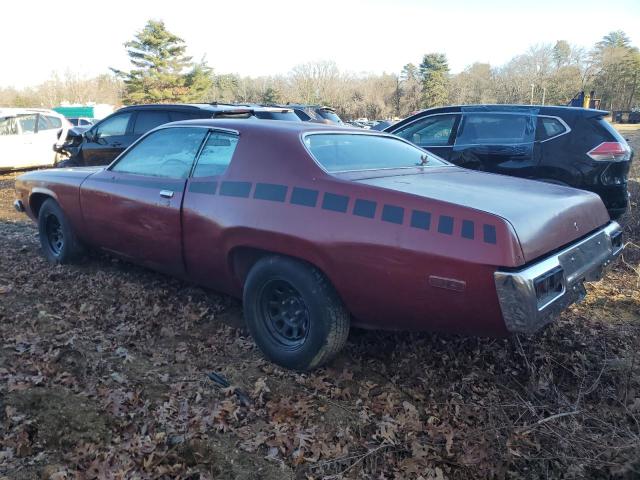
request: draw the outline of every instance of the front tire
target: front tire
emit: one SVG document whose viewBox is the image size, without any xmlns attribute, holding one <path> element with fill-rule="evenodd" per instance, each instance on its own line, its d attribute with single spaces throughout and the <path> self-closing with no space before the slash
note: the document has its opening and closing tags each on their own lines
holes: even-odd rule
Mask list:
<svg viewBox="0 0 640 480">
<path fill-rule="evenodd" d="M 265 356 L 275 363 L 289 369 L 305 371 L 318 367 L 326 363 L 342 349 L 348 337 L 350 322 L 349 314 L 335 290 L 326 277 L 316 268 L 306 263 L 282 256 L 269 256 L 258 261 L 250 271 L 245 283 L 243 296 L 245 320 L 256 343 Z"/>
<path fill-rule="evenodd" d="M 56 264 L 67 264 L 77 262 L 82 256 L 84 251 L 69 221 L 56 201 L 50 198 L 43 203 L 40 209 L 38 217 L 39 236 L 44 256 L 50 262 Z"/>
</svg>

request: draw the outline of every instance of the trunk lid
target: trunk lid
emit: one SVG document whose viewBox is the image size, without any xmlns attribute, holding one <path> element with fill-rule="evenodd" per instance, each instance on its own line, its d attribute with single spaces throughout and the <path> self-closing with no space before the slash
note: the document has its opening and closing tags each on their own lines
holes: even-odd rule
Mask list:
<svg viewBox="0 0 640 480">
<path fill-rule="evenodd" d="M 450 167 L 436 168 L 424 169 L 423 173 L 395 174 L 369 172 L 361 178 L 349 178 L 357 182 L 463 206 L 503 218 L 511 224 L 519 240 L 526 263 L 531 261 L 578 239 L 607 223 L 609 216 L 601 200 L 596 194 L 572 188 L 541 182 Z"/>
</svg>

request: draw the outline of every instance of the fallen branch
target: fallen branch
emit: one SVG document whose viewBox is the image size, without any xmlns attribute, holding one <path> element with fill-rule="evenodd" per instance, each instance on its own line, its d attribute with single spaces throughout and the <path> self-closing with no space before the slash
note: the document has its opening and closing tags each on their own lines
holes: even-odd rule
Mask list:
<svg viewBox="0 0 640 480">
<path fill-rule="evenodd" d="M 539 420 L 535 423 L 531 425 L 523 427 L 523 430 L 519 433 L 523 435 L 528 433 L 535 428 L 541 425 L 560 418 L 567 416 L 575 415 L 579 414 L 582 410 L 574 410 L 576 411 L 564 412 L 555 414 L 544 418 Z"/>
</svg>

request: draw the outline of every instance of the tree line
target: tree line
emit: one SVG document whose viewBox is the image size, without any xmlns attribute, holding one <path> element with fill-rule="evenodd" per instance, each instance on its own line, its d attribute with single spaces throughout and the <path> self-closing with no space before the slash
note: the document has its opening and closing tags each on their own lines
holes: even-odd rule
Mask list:
<svg viewBox="0 0 640 480">
<path fill-rule="evenodd" d="M 564 39 L 552 44 L 535 45 L 503 65 L 495 66 L 485 63 L 474 63 L 458 74 L 451 73 L 445 52 L 426 53 L 419 62 L 406 64 L 400 73 L 358 74 L 341 71 L 333 61 L 311 62 L 295 66 L 288 74 L 255 77 L 216 73 L 205 60 L 197 61 L 186 55 L 187 46 L 180 37 L 168 31 L 163 22 L 150 20 L 125 46 L 132 68 L 127 71 L 114 70 L 94 78 L 82 79 L 70 72 L 58 75 L 38 86 L 19 90 L 11 88 L 0 89 L 0 105 L 53 107 L 63 102 L 78 103 L 93 102 L 115 104 L 186 102 L 228 102 L 278 104 L 293 102 L 330 105 L 337 109 L 340 115 L 347 119 L 365 117 L 372 119 L 403 117 L 419 109 L 451 104 L 495 103 L 566 105 L 577 92 L 595 90 L 603 109 L 628 110 L 639 107 L 640 53 L 623 31 L 610 32 L 589 49 L 572 45 Z"/>
</svg>

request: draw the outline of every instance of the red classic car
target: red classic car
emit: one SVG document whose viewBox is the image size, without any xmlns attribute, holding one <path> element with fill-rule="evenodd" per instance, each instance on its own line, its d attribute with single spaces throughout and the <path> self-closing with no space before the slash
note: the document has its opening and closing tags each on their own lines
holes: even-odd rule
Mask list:
<svg viewBox="0 0 640 480">
<path fill-rule="evenodd" d="M 102 249 L 140 264 L 244 299 L 245 320 L 259 348 L 273 361 L 290 368 L 309 369 L 322 364 L 343 347 L 351 324 L 370 328 L 435 330 L 497 336 L 515 332 L 533 332 L 551 321 L 559 311 L 584 295 L 583 281 L 600 278 L 603 268 L 623 250 L 620 225 L 611 221 L 598 195 L 555 185 L 462 169 L 451 165 L 401 139 L 382 133 L 305 123 L 195 120 L 164 125 L 148 133 L 106 168 L 75 168 L 37 171 L 17 177 L 15 206 L 38 222 L 43 252 L 51 262 L 68 263 L 81 257 L 84 246 Z"/>
</svg>

